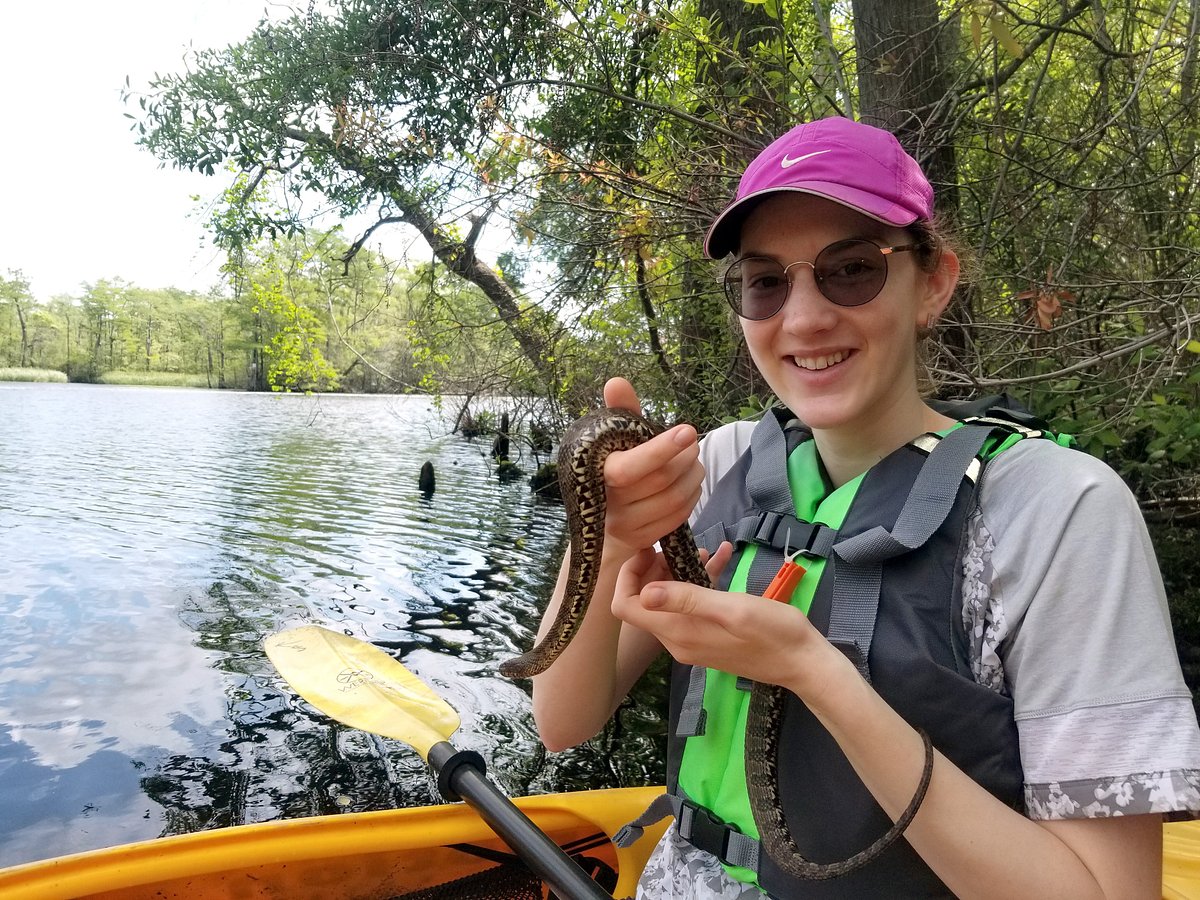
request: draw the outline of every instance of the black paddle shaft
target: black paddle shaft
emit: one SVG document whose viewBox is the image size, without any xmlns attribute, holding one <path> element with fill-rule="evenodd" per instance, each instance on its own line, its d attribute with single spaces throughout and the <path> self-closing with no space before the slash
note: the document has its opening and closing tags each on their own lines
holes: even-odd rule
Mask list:
<svg viewBox="0 0 1200 900">
<path fill-rule="evenodd" d="M 443 741 L 432 745 L 427 760 L 439 777 L 439 789 L 449 801 L 465 800 L 511 849 L 563 900 L 612 900 L 611 896 L 594 881 L 552 840 L 542 831 L 488 779 L 482 757 L 472 751 L 460 751 L 448 742 Z"/>
</svg>

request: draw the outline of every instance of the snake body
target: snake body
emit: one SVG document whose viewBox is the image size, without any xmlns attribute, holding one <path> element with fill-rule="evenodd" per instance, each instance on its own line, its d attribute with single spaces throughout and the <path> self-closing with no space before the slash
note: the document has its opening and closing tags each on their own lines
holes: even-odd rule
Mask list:
<svg viewBox="0 0 1200 900">
<path fill-rule="evenodd" d="M 660 431 L 642 416 L 623 409 L 602 408 L 584 416 L 569 427 L 560 444 L 558 472 L 570 538 L 568 580 L 559 610 L 548 632 L 531 650 L 500 665 L 500 673 L 511 678 L 528 678 L 543 672 L 561 655 L 582 624 L 601 568 L 606 508 L 603 467 L 609 452 L 634 448 Z M 791 835 L 779 799 L 778 748 L 786 691 L 780 686 L 755 681 L 751 690 L 745 741 L 745 764 L 749 802 L 763 847 L 781 869 L 794 877 L 821 880 L 846 874 L 874 859 L 901 835 L 914 814 L 928 784 L 933 754 L 926 736 L 927 766 L 917 795 L 907 811 L 884 836 L 864 850 L 839 863 L 819 864 L 804 858 Z M 675 580 L 711 588 L 712 584 L 698 554 L 690 526 L 685 522 L 658 542 Z"/>
<path fill-rule="evenodd" d="M 533 649 L 500 665 L 500 673 L 511 678 L 528 678 L 545 671 L 560 655 L 575 635 L 589 606 L 600 569 L 604 538 L 606 499 L 603 478 L 604 461 L 610 452 L 634 448 L 657 434 L 658 430 L 647 419 L 626 410 L 605 408 L 589 413 L 572 424 L 563 436 L 558 456 L 558 478 L 566 512 L 571 548 L 568 564 L 568 579 L 560 607 L 549 630 Z M 677 580 L 711 587 L 707 573 L 699 559 L 690 527 L 685 523 L 659 541 L 673 576 Z"/>
</svg>

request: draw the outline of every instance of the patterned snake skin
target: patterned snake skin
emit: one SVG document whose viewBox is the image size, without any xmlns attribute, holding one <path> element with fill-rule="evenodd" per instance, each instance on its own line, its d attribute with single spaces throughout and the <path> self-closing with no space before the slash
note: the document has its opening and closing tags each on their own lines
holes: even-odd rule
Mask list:
<svg viewBox="0 0 1200 900">
<path fill-rule="evenodd" d="M 609 453 L 638 446 L 659 431 L 641 416 L 621 409 L 600 409 L 574 422 L 562 439 L 558 459 L 559 482 L 567 516 L 571 548 L 567 583 L 562 603 L 550 630 L 533 649 L 500 665 L 500 673 L 511 678 L 528 678 L 545 671 L 560 655 L 574 636 L 586 613 L 599 573 L 604 537 L 606 501 L 603 479 L 603 464 Z M 707 573 L 699 559 L 690 528 L 686 523 L 659 541 L 673 577 L 677 580 L 711 587 Z"/>
<path fill-rule="evenodd" d="M 528 678 L 545 671 L 567 647 L 583 620 L 598 578 L 603 545 L 606 505 L 603 477 L 603 463 L 610 452 L 634 448 L 659 432 L 643 417 L 625 410 L 605 408 L 593 412 L 576 421 L 563 436 L 558 459 L 559 480 L 567 516 L 570 544 L 568 579 L 562 603 L 550 630 L 533 649 L 500 665 L 500 673 L 511 678 Z M 841 862 L 820 865 L 803 858 L 790 833 L 779 801 L 777 755 L 785 689 L 756 681 L 752 687 L 745 744 L 745 763 L 750 804 L 763 846 L 779 867 L 792 876 L 816 880 L 841 876 L 867 863 L 898 838 L 916 810 L 914 804 L 887 834 L 863 851 Z M 699 556 L 690 527 L 685 523 L 659 541 L 674 580 L 712 587 Z M 929 781 L 926 771 L 922 787 Z"/>
</svg>

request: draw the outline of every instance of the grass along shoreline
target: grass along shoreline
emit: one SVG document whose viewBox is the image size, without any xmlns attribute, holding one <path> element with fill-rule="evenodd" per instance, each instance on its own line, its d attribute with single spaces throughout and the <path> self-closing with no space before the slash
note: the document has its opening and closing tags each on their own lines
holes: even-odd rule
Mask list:
<svg viewBox="0 0 1200 900">
<path fill-rule="evenodd" d="M 209 385 L 207 377 L 202 374 L 161 372 L 115 371 L 103 373 L 95 383 L 111 385 L 153 386 L 203 388 L 207 389 Z M 23 382 L 68 383 L 69 379 L 65 373 L 59 370 L 24 367 L 0 367 L 0 382 Z"/>
<path fill-rule="evenodd" d="M 68 379 L 65 373 L 58 370 L 30 368 L 6 367 L 0 367 L 0 381 L 21 382 L 44 382 L 67 383 Z"/>
</svg>

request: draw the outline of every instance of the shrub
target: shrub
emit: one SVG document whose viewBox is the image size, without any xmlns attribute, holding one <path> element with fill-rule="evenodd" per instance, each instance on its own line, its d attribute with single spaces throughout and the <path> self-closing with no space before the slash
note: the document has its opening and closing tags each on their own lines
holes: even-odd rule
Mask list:
<svg viewBox="0 0 1200 900">
<path fill-rule="evenodd" d="M 58 370 L 30 368 L 13 368 L 0 368 L 0 381 L 19 382 L 46 382 L 65 383 L 69 380 L 66 374 Z"/>
</svg>

